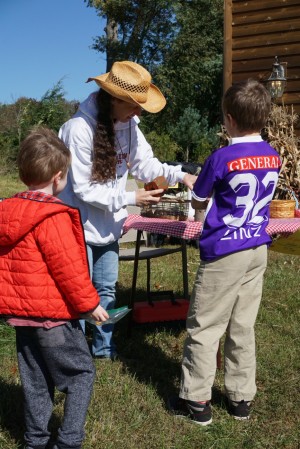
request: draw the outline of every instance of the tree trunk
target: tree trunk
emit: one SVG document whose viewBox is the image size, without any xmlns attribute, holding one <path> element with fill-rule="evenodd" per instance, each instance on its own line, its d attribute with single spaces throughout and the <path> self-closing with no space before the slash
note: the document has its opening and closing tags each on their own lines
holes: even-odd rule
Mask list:
<svg viewBox="0 0 300 449">
<path fill-rule="evenodd" d="M 106 71 L 109 72 L 113 63 L 115 62 L 115 45 L 118 41 L 118 25 L 116 21 L 107 17 L 107 22 L 105 30 L 107 39 L 106 52 L 107 58 Z"/>
<path fill-rule="evenodd" d="M 187 146 L 186 149 L 186 162 L 190 161 L 189 160 L 189 146 Z"/>
</svg>

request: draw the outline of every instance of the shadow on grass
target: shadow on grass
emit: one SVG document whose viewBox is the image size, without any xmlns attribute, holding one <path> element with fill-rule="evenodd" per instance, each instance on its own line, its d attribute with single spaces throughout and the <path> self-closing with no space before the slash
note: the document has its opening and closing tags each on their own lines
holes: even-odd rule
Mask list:
<svg viewBox="0 0 300 449">
<path fill-rule="evenodd" d="M 123 359 L 124 368 L 131 373 L 141 382 L 152 385 L 156 390 L 161 399 L 166 403 L 169 397 L 178 394 L 178 388 L 181 372 L 181 362 L 182 348 L 175 348 L 173 356 L 171 347 L 169 349 L 170 355 L 159 347 L 164 345 L 163 338 L 164 333 L 172 336 L 173 342 L 177 340 L 185 329 L 185 321 L 167 321 L 155 323 L 132 324 L 131 336 L 127 337 L 127 319 L 125 318 L 116 325 L 115 339 L 119 353 Z M 218 388 L 213 386 L 212 397 L 213 404 L 222 408 L 226 408 L 225 394 Z M 121 303 L 126 293 L 123 291 L 119 302 Z M 154 343 L 156 338 L 161 341 L 157 344 Z M 145 293 L 137 291 L 137 295 Z M 130 295 L 130 289 L 126 296 Z M 125 302 L 118 305 L 125 305 Z"/>
<path fill-rule="evenodd" d="M 16 385 L 8 382 L 0 378 L 0 395 L 1 399 L 0 406 L 0 423 L 2 429 L 8 431 L 12 439 L 14 439 L 20 445 L 23 441 L 24 427 L 23 410 L 22 391 L 21 386 Z"/>
<path fill-rule="evenodd" d="M 16 447 L 25 447 L 24 437 L 25 428 L 23 410 L 23 395 L 21 386 L 8 382 L 1 378 L 0 379 L 0 396 L 1 400 L 0 405 L 0 430 L 7 431 L 12 439 L 18 446 Z M 55 441 L 57 434 L 57 430 L 61 424 L 61 420 L 54 411 L 49 422 L 49 430 L 52 434 L 49 443 L 49 447 L 53 447 L 51 441 Z M 6 449 L 1 447 L 0 447 L 0 449 Z"/>
</svg>

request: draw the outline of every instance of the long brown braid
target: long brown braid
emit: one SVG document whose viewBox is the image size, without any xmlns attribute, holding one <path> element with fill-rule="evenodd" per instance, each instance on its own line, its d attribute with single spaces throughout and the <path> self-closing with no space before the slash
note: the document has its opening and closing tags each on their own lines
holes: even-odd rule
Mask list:
<svg viewBox="0 0 300 449">
<path fill-rule="evenodd" d="M 106 182 L 110 180 L 114 180 L 116 176 L 117 155 L 115 147 L 115 134 L 112 113 L 112 96 L 102 89 L 100 89 L 97 94 L 96 101 L 98 110 L 97 123 L 94 137 L 92 170 L 91 175 L 91 180 L 95 182 Z"/>
</svg>

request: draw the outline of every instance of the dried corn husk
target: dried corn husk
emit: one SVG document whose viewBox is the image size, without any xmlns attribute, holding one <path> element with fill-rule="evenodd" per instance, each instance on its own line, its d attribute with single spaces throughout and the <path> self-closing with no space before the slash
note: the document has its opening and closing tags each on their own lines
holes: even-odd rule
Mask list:
<svg viewBox="0 0 300 449">
<path fill-rule="evenodd" d="M 300 189 L 300 140 L 295 133 L 295 126 L 299 119 L 298 115 L 294 112 L 293 106 L 289 107 L 282 105 L 273 104 L 272 107 L 265 131 L 267 135 L 267 139 L 270 144 L 279 154 L 282 161 L 282 165 L 277 186 L 275 192 L 274 199 L 292 199 L 296 197 L 299 201 Z"/>
</svg>

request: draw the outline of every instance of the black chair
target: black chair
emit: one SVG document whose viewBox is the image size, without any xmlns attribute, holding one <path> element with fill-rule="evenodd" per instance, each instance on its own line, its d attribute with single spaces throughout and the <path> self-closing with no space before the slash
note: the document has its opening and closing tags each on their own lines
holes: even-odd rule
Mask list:
<svg viewBox="0 0 300 449">
<path fill-rule="evenodd" d="M 132 311 L 128 319 L 128 335 L 131 335 L 131 327 L 133 319 L 133 312 L 136 296 L 136 287 L 139 261 L 146 260 L 147 264 L 147 280 L 146 287 L 148 304 L 151 304 L 153 297 L 157 297 L 159 295 L 169 295 L 173 301 L 174 299 L 174 294 L 172 290 L 155 292 L 151 290 L 151 259 L 165 256 L 174 253 L 181 252 L 182 256 L 182 276 L 183 282 L 184 298 L 188 299 L 188 283 L 186 242 L 182 238 L 180 244 L 173 247 L 166 247 L 154 248 L 145 246 L 141 246 L 142 231 L 137 231 L 137 236 L 135 248 L 125 249 L 120 248 L 119 261 L 134 261 L 134 265 L 131 289 L 131 294 L 128 306 L 132 309 Z"/>
</svg>

